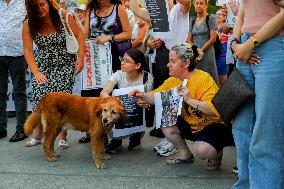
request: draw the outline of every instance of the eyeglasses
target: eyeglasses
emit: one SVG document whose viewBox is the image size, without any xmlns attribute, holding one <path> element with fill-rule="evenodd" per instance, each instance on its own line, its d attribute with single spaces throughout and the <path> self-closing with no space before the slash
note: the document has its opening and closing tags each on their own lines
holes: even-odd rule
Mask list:
<svg viewBox="0 0 284 189">
<path fill-rule="evenodd" d="M 122 65 L 123 63 L 127 64 L 135 64 L 135 62 L 133 62 L 127 59 L 120 57 L 119 58 L 119 59 Z"/>
</svg>

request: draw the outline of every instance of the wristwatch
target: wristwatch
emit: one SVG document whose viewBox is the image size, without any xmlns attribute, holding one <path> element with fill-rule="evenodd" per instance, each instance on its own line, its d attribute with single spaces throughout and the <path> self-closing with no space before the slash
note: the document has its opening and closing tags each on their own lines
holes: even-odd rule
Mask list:
<svg viewBox="0 0 284 189">
<path fill-rule="evenodd" d="M 251 39 L 253 43 L 254 48 L 258 46 L 260 44 L 259 41 L 254 37 L 256 36 L 251 36 Z"/>
</svg>

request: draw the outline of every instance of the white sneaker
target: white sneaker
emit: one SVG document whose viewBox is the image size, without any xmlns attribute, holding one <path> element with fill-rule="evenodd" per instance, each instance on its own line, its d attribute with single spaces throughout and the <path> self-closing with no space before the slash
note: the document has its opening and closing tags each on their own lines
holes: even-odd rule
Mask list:
<svg viewBox="0 0 284 189">
<path fill-rule="evenodd" d="M 37 146 L 35 145 L 41 144 L 41 139 L 38 140 L 33 138 L 30 138 L 27 142 L 25 146 L 28 147 Z"/>
<path fill-rule="evenodd" d="M 169 140 L 168 143 L 159 150 L 157 151 L 157 155 L 160 156 L 161 156 L 167 157 L 175 154 L 179 151 L 178 150 Z"/>
<path fill-rule="evenodd" d="M 164 147 L 168 142 L 170 142 L 166 137 L 162 139 L 161 140 L 158 144 L 154 146 L 154 151 L 158 151 Z"/>
</svg>

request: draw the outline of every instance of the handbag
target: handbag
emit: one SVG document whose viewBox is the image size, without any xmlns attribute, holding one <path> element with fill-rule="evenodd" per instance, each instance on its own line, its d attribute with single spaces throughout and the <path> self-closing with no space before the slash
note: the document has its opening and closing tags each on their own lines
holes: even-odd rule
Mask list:
<svg viewBox="0 0 284 189">
<path fill-rule="evenodd" d="M 67 31 L 64 21 L 64 17 L 62 11 L 62 7 L 59 11 L 60 18 L 63 26 L 64 28 L 66 40 L 66 44 L 67 52 L 70 54 L 76 54 L 78 52 L 79 46 L 78 42 L 72 30 L 69 25 L 68 20 L 68 18 L 71 13 L 69 12 L 67 12 L 66 19 L 66 23 L 68 30 L 69 31 Z M 70 31 L 70 35 L 69 33 Z"/>
<path fill-rule="evenodd" d="M 231 125 L 231 122 L 234 117 L 238 112 L 240 109 L 247 101 L 255 96 L 255 92 L 250 88 L 237 68 L 234 68 L 234 69 L 231 74 L 225 82 L 224 84 L 219 90 L 212 100 L 212 103 L 216 109 L 219 113 L 226 125 Z"/>
<path fill-rule="evenodd" d="M 132 44 L 130 40 L 126 40 L 124 41 L 119 42 L 115 41 L 114 42 L 114 43 L 118 51 L 119 56 L 122 57 L 123 57 L 125 53 L 128 49 L 132 48 Z M 119 19 L 118 12 L 118 5 L 116 5 L 116 14 L 117 12 L 115 23 L 113 30 L 113 34 L 115 35 L 121 33 L 122 31 L 122 27 L 121 23 Z"/>
</svg>

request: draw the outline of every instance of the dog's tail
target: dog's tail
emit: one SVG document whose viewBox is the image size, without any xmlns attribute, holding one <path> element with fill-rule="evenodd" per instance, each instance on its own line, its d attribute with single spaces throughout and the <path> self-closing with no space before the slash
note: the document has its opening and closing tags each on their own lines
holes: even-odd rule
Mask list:
<svg viewBox="0 0 284 189">
<path fill-rule="evenodd" d="M 27 119 L 24 125 L 24 129 L 25 135 L 30 136 L 28 135 L 32 134 L 33 130 L 35 127 L 40 126 L 41 122 L 41 113 L 37 112 L 32 112 L 28 118 Z"/>
</svg>

